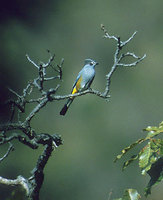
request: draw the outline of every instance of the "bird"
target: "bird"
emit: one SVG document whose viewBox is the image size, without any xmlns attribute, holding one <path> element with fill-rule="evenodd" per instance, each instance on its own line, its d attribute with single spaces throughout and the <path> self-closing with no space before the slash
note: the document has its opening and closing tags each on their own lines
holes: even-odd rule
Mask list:
<svg viewBox="0 0 163 200">
<path fill-rule="evenodd" d="M 78 74 L 78 75 L 73 85 L 72 89 L 71 94 L 75 94 L 79 92 L 83 91 L 89 88 L 93 81 L 95 76 L 95 66 L 99 64 L 100 63 L 93 61 L 95 60 L 89 59 L 85 59 L 84 66 Z M 67 101 L 63 107 L 60 112 L 60 115 L 65 115 L 68 109 L 73 101 L 75 97 L 69 97 Z"/>
</svg>

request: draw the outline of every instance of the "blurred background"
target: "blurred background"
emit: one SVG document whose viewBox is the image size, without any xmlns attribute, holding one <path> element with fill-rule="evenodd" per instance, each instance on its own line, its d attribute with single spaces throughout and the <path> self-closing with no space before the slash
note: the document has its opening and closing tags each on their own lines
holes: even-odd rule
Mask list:
<svg viewBox="0 0 163 200">
<path fill-rule="evenodd" d="M 45 169 L 45 180 L 40 194 L 41 200 L 50 199 L 64 200 L 73 199 L 108 200 L 109 192 L 113 191 L 112 198 L 120 198 L 125 188 L 136 188 L 144 200 L 143 189 L 149 181 L 149 176 L 143 177 L 140 173 L 137 161 L 122 173 L 121 168 L 124 160 L 113 163 L 115 156 L 125 147 L 146 134 L 141 130 L 149 125 L 156 125 L 163 120 L 162 110 L 163 94 L 162 90 L 163 84 L 162 50 L 163 38 L 162 13 L 163 1 L 159 0 L 152 1 L 142 0 L 138 1 L 124 0 L 93 0 L 68 0 L 45 0 L 30 0 L 16 1 L 7 0 L 1 2 L 0 13 L 0 95 L 0 101 L 2 102 L 11 97 L 11 93 L 5 88 L 9 87 L 21 94 L 28 81 L 37 76 L 37 70 L 25 57 L 26 52 L 36 63 L 40 61 L 47 62 L 48 58 L 47 48 L 56 55 L 55 63 L 59 63 L 61 59 L 65 59 L 63 70 L 63 80 L 58 94 L 69 94 L 73 83 L 86 58 L 92 58 L 100 63 L 96 69 L 96 76 L 92 88 L 103 91 L 105 87 L 105 76 L 111 68 L 116 45 L 114 41 L 102 38 L 104 34 L 99 27 L 102 22 L 111 35 L 121 36 L 122 40 L 127 40 L 137 29 L 138 33 L 124 50 L 133 52 L 140 56 L 147 54 L 146 58 L 134 68 L 119 68 L 112 78 L 111 87 L 111 98 L 109 102 L 92 95 L 88 95 L 76 98 L 66 116 L 60 116 L 59 113 L 65 101 L 58 101 L 50 103 L 43 109 L 31 123 L 37 132 L 56 133 L 61 135 L 65 145 L 59 147 L 52 155 Z M 43 149 L 34 151 L 22 145 L 15 142 L 15 150 L 0 166 L 0 175 L 4 177 L 13 178 L 20 174 L 28 177 Z M 161 200 L 163 195 L 162 183 L 152 189 L 152 194 L 147 199 Z M 13 189 L 0 184 L 0 199 L 10 199 Z M 1 106 L 0 118 L 2 122 L 6 120 L 10 111 Z M 1 149 L 2 156 L 8 147 L 4 145 Z M 58 82 L 52 81 L 49 87 L 55 87 Z"/>
</svg>

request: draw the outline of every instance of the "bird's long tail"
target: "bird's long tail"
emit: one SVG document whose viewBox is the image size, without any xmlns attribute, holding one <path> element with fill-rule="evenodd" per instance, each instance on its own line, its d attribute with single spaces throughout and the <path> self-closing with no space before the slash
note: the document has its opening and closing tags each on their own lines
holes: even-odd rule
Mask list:
<svg viewBox="0 0 163 200">
<path fill-rule="evenodd" d="M 75 98 L 69 98 L 66 103 L 63 107 L 61 111 L 60 110 L 60 115 L 65 115 L 67 111 L 74 99 Z"/>
</svg>

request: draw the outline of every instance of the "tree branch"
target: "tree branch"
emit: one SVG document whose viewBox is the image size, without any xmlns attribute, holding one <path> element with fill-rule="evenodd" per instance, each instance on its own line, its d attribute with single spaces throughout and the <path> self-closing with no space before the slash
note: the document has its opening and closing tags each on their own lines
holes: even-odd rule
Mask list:
<svg viewBox="0 0 163 200">
<path fill-rule="evenodd" d="M 28 182 L 24 177 L 20 176 L 19 176 L 15 179 L 14 180 L 10 179 L 7 179 L 0 176 L 0 183 L 2 184 L 14 186 L 20 185 L 25 189 L 27 196 L 29 195 L 29 191 Z"/>
<path fill-rule="evenodd" d="M 30 177 L 25 179 L 22 175 L 13 180 L 0 177 L 0 183 L 8 185 L 21 185 L 24 189 L 28 197 L 32 200 L 39 200 L 39 194 L 44 178 L 44 169 L 49 159 L 52 154 L 53 150 L 62 144 L 62 140 L 60 136 L 56 134 L 38 133 L 32 128 L 31 123 L 32 119 L 37 116 L 41 109 L 43 109 L 49 102 L 63 100 L 72 97 L 76 97 L 88 94 L 92 94 L 104 99 L 108 100 L 110 97 L 109 93 L 110 91 L 111 78 L 118 67 L 129 67 L 137 65 L 140 62 L 146 57 L 146 55 L 139 57 L 134 53 L 129 52 L 125 53 L 121 53 L 124 46 L 128 44 L 135 36 L 136 32 L 130 37 L 125 41 L 121 41 L 120 37 L 110 35 L 103 25 L 101 25 L 101 28 L 104 33 L 104 37 L 107 39 L 113 39 L 116 43 L 116 48 L 113 59 L 113 64 L 111 68 L 106 75 L 106 81 L 105 88 L 103 92 L 89 88 L 87 90 L 79 92 L 75 94 L 61 95 L 55 94 L 58 92 L 60 85 L 58 84 L 53 88 L 46 89 L 45 84 L 50 81 L 54 81 L 57 79 L 62 81 L 62 77 L 63 73 L 62 70 L 64 59 L 61 59 L 60 63 L 53 66 L 55 55 L 51 55 L 50 51 L 48 51 L 49 57 L 47 63 L 40 62 L 40 64 L 36 64 L 28 55 L 26 55 L 27 59 L 37 70 L 37 76 L 32 80 L 28 82 L 26 87 L 22 91 L 21 95 L 12 89 L 8 90 L 14 94 L 14 99 L 11 99 L 6 102 L 7 105 L 11 106 L 11 115 L 7 124 L 0 124 L 0 145 L 10 144 L 6 154 L 0 159 L 0 163 L 6 158 L 14 148 L 10 141 L 17 140 L 22 144 L 32 149 L 38 149 L 39 145 L 44 147 L 43 153 L 39 157 Z M 125 57 L 131 57 L 135 61 L 130 63 L 124 63 L 122 62 Z M 26 104 L 34 104 L 34 108 L 31 109 L 29 113 L 26 113 Z M 49 77 L 47 75 L 47 71 L 50 67 L 54 70 L 54 74 Z M 34 94 L 34 88 L 40 93 L 39 97 L 33 98 L 30 96 Z M 25 120 L 21 119 L 24 112 L 26 115 Z"/>
<path fill-rule="evenodd" d="M 11 151 L 15 150 L 14 149 L 13 145 L 10 143 L 9 142 L 9 147 L 6 153 L 5 154 L 1 159 L 0 157 L 0 163 L 6 158 L 7 158 Z"/>
</svg>

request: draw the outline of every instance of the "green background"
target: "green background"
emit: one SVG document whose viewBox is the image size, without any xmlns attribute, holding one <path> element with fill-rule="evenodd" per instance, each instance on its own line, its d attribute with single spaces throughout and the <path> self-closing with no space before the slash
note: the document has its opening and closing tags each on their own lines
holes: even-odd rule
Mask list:
<svg viewBox="0 0 163 200">
<path fill-rule="evenodd" d="M 131 188 L 137 189 L 144 200 L 143 189 L 149 180 L 149 176 L 143 177 L 140 173 L 137 162 L 133 164 L 122 173 L 121 168 L 123 161 L 113 163 L 115 156 L 120 153 L 121 149 L 141 137 L 145 136 L 142 129 L 149 125 L 156 125 L 162 120 L 163 84 L 162 48 L 163 40 L 162 12 L 163 2 L 159 0 L 141 0 L 137 1 L 129 0 L 81 0 L 65 0 L 57 1 L 29 0 L 17 1 L 7 1 L 0 7 L 0 41 L 1 45 L 0 52 L 0 101 L 4 101 L 11 96 L 6 87 L 10 87 L 20 94 L 29 80 L 37 77 L 37 70 L 25 57 L 26 52 L 37 64 L 40 60 L 46 62 L 48 58 L 47 49 L 56 55 L 55 63 L 60 63 L 61 57 L 65 59 L 63 70 L 63 81 L 57 94 L 61 95 L 70 93 L 72 85 L 86 58 L 92 58 L 100 63 L 96 69 L 96 76 L 91 88 L 103 91 L 105 86 L 105 74 L 109 72 L 113 63 L 113 56 L 117 45 L 114 41 L 102 38 L 104 34 L 100 28 L 100 23 L 104 24 L 110 34 L 121 36 L 122 40 L 128 39 L 134 31 L 139 31 L 135 37 L 124 50 L 133 52 L 140 56 L 147 54 L 146 58 L 134 68 L 119 68 L 112 78 L 111 87 L 111 98 L 109 103 L 96 96 L 88 95 L 76 98 L 66 116 L 60 116 L 59 112 L 65 101 L 56 101 L 48 104 L 31 123 L 37 132 L 61 134 L 64 144 L 54 151 L 45 169 L 45 180 L 40 194 L 41 200 L 56 199 L 61 200 L 70 199 L 81 200 L 85 199 L 94 200 L 107 200 L 111 189 L 113 193 L 112 198 L 121 197 L 124 189 Z M 15 150 L 0 166 L 0 175 L 4 177 L 15 178 L 20 174 L 29 177 L 39 155 L 43 149 L 41 148 L 35 151 L 15 142 Z M 162 183 L 152 189 L 152 195 L 147 198 L 150 200 L 161 200 L 163 194 Z M 10 197 L 11 188 L 0 185 L 0 199 L 6 199 Z M 3 123 L 7 118 L 6 109 L 1 108 L 1 117 Z M 4 145 L 1 149 L 2 156 L 8 146 Z M 49 87 L 55 87 L 58 82 L 52 81 Z M 28 113 L 31 108 L 27 108 Z"/>
</svg>

